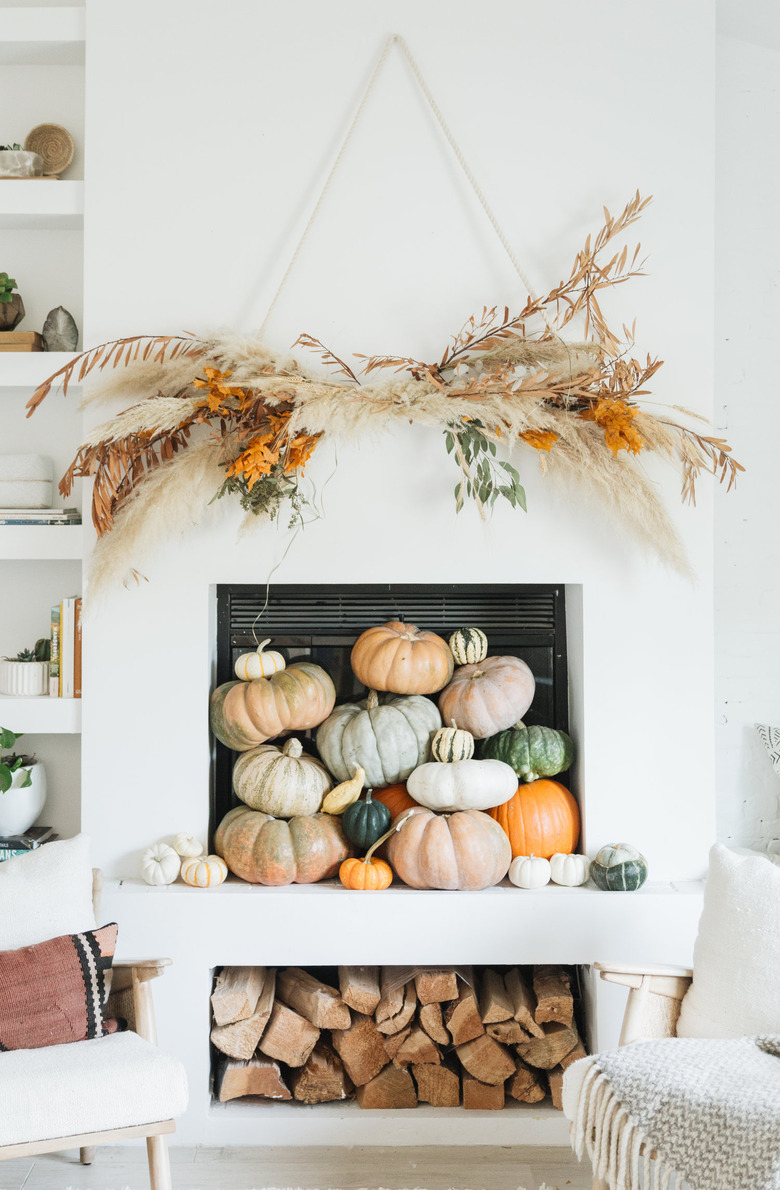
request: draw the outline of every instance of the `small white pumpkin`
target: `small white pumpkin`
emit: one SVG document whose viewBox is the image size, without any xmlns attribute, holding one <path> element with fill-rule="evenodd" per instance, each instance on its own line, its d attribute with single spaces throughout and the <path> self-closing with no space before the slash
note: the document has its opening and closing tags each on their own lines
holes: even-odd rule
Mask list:
<svg viewBox="0 0 780 1190">
<path fill-rule="evenodd" d="M 270 637 L 259 644 L 256 651 L 243 654 L 238 657 L 235 664 L 235 673 L 240 680 L 247 681 L 262 677 L 267 677 L 280 672 L 286 668 L 286 661 L 281 653 L 274 651 L 265 652 L 265 646 L 270 643 Z"/>
<path fill-rule="evenodd" d="M 517 856 L 510 865 L 508 875 L 510 882 L 520 888 L 528 890 L 540 889 L 550 883 L 551 876 L 551 864 L 547 859 L 531 855 L 529 856 Z"/>
<path fill-rule="evenodd" d="M 475 749 L 474 736 L 469 732 L 458 728 L 454 720 L 451 727 L 443 727 L 434 733 L 431 742 L 431 753 L 434 760 L 441 763 L 450 763 L 473 758 Z"/>
<path fill-rule="evenodd" d="M 517 791 L 517 778 L 513 769 L 502 761 L 467 759 L 450 763 L 429 762 L 418 766 L 410 775 L 407 781 L 408 794 L 419 804 L 434 811 L 453 812 L 468 810 L 484 810 L 503 804 L 511 799 Z"/>
<path fill-rule="evenodd" d="M 203 845 L 192 835 L 185 832 L 179 832 L 175 837 L 173 843 L 173 847 L 176 852 L 182 859 L 195 857 L 201 855 L 204 851 Z"/>
<path fill-rule="evenodd" d="M 226 879 L 228 872 L 227 864 L 218 856 L 213 854 L 186 859 L 182 865 L 181 872 L 183 880 L 189 885 L 197 887 L 208 887 L 220 885 Z"/>
<path fill-rule="evenodd" d="M 586 855 L 578 854 L 555 853 L 549 860 L 551 871 L 551 879 L 556 884 L 569 887 L 577 887 L 586 883 L 590 875 L 591 862 Z"/>
<path fill-rule="evenodd" d="M 155 886 L 163 886 L 173 883 L 179 875 L 181 864 L 181 860 L 174 848 L 164 843 L 158 843 L 145 850 L 141 860 L 141 874 L 146 883 Z"/>
</svg>

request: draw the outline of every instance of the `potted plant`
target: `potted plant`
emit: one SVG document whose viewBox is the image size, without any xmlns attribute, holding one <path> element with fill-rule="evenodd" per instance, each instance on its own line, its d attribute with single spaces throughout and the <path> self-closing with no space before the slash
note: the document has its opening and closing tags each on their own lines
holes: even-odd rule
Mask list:
<svg viewBox="0 0 780 1190">
<path fill-rule="evenodd" d="M 6 272 L 0 272 L 0 331 L 13 329 L 23 318 L 25 313 L 25 308 L 20 294 L 12 292 L 16 289 L 16 281 L 10 278 Z"/>
<path fill-rule="evenodd" d="M 35 821 L 44 807 L 47 790 L 46 774 L 43 764 L 34 757 L 15 753 L 7 754 L 7 749 L 12 749 L 22 733 L 16 733 L 8 729 L 0 728 L 0 837 L 4 838 L 24 833 Z"/>
<path fill-rule="evenodd" d="M 21 145 L 17 143 L 5 145 L 0 145 L 0 178 L 29 178 L 43 175 L 44 159 L 36 152 L 23 149 Z"/>
<path fill-rule="evenodd" d="M 33 649 L 23 649 L 14 657 L 4 657 L 0 663 L 0 694 L 21 697 L 32 697 L 48 694 L 49 682 L 49 667 L 51 643 L 47 637 L 37 641 Z"/>
</svg>

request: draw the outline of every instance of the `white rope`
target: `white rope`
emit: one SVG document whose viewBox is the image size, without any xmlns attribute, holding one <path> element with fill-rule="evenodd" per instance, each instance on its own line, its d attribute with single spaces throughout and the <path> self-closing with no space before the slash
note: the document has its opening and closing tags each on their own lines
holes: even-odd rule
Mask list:
<svg viewBox="0 0 780 1190">
<path fill-rule="evenodd" d="M 536 302 L 537 296 L 496 217 L 430 91 L 404 39 L 398 34 L 392 34 L 388 38 L 317 200 L 261 325 L 258 335 L 262 336 L 298 259 L 348 147 L 388 57 L 393 45 L 398 45 L 454 154 L 508 257 L 521 280 L 530 298 Z M 552 330 L 546 316 L 542 314 L 547 329 Z"/>
</svg>

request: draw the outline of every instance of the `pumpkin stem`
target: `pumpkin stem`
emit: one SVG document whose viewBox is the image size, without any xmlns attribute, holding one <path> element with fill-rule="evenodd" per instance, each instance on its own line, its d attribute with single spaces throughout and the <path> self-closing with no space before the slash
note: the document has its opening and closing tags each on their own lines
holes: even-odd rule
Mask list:
<svg viewBox="0 0 780 1190">
<path fill-rule="evenodd" d="M 367 697 L 367 709 L 369 712 L 377 709 L 379 702 L 378 693 L 374 690 L 370 690 Z"/>
<path fill-rule="evenodd" d="M 455 720 L 451 719 L 451 724 L 453 729 L 457 731 L 457 725 Z"/>
<path fill-rule="evenodd" d="M 271 643 L 271 638 L 267 638 L 258 644 L 256 652 L 260 654 L 267 645 Z"/>
<path fill-rule="evenodd" d="M 293 737 L 288 740 L 283 747 L 282 751 L 285 756 L 295 759 L 299 758 L 302 754 L 303 750 L 301 742 L 296 738 Z"/>
<path fill-rule="evenodd" d="M 387 841 L 394 832 L 400 830 L 409 820 L 415 814 L 415 809 L 411 808 L 402 820 L 393 826 L 375 842 L 367 852 L 362 862 L 369 864 L 374 851 L 386 841 Z"/>
</svg>

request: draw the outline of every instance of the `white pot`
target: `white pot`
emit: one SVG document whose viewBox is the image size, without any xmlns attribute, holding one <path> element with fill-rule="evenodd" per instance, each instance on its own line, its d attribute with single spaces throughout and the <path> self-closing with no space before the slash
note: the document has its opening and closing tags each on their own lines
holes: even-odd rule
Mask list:
<svg viewBox="0 0 780 1190">
<path fill-rule="evenodd" d="M 24 150 L 0 150 L 0 178 L 28 178 L 42 175 L 44 163 L 43 158 L 36 152 Z"/>
<path fill-rule="evenodd" d="M 35 821 L 45 806 L 47 791 L 46 771 L 42 763 L 38 762 L 28 768 L 21 768 L 14 773 L 11 788 L 4 793 L 0 793 L 0 837 L 7 837 L 24 833 Z M 31 777 L 31 786 L 24 788 L 20 788 L 29 770 Z"/>
<path fill-rule="evenodd" d="M 40 661 L 20 662 L 2 660 L 0 664 L 0 694 L 21 697 L 33 697 L 49 694 L 49 662 Z"/>
</svg>

